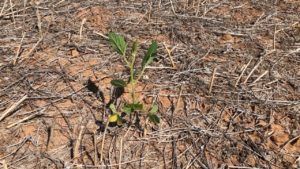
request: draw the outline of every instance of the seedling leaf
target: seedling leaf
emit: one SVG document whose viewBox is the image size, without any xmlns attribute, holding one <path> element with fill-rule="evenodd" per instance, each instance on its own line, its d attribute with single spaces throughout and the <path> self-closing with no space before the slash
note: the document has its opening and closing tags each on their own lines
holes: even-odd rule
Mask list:
<svg viewBox="0 0 300 169">
<path fill-rule="evenodd" d="M 142 61 L 142 67 L 143 69 L 152 62 L 155 56 L 157 49 L 158 46 L 157 43 L 158 42 L 152 41 L 152 43 L 148 49 L 148 50 Z"/>
<path fill-rule="evenodd" d="M 150 111 L 150 113 L 154 114 L 155 113 L 158 111 L 158 106 L 157 105 L 153 105 Z"/>
<path fill-rule="evenodd" d="M 129 114 L 133 112 L 131 107 L 130 107 L 126 105 L 123 107 L 123 111 L 127 114 Z"/>
<path fill-rule="evenodd" d="M 113 105 L 115 104 L 110 104 L 109 107 L 114 114 L 117 114 L 117 111 L 115 106 Z"/>
<path fill-rule="evenodd" d="M 160 119 L 156 114 L 150 113 L 148 115 L 149 120 L 155 124 L 156 124 L 160 123 Z"/>
<path fill-rule="evenodd" d="M 134 103 L 130 104 L 126 104 L 123 108 L 123 111 L 128 114 L 132 113 L 133 112 L 138 110 L 142 110 L 143 108 L 143 104 L 139 103 Z"/>
<path fill-rule="evenodd" d="M 143 108 L 143 104 L 139 103 L 136 103 L 132 104 L 132 105 L 135 111 L 136 110 L 142 110 Z"/>
<path fill-rule="evenodd" d="M 117 52 L 123 56 L 125 56 L 127 45 L 124 39 L 125 38 L 113 32 L 110 32 L 108 36 L 109 38 L 109 40 L 112 46 L 116 51 Z"/>
<path fill-rule="evenodd" d="M 113 86 L 118 87 L 126 87 L 127 83 L 126 85 L 126 82 L 120 79 L 114 79 L 116 80 L 112 80 L 111 83 Z"/>
</svg>

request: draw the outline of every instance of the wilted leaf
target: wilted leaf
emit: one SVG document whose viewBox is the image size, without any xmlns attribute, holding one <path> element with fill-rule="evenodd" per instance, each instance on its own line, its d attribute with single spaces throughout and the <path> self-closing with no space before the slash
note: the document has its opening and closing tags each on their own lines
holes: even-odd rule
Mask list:
<svg viewBox="0 0 300 169">
<path fill-rule="evenodd" d="M 144 68 L 152 62 L 155 56 L 157 49 L 158 45 L 157 47 L 157 42 L 153 41 L 152 42 L 152 43 L 149 48 L 147 52 L 142 61 L 142 68 Z"/>
<path fill-rule="evenodd" d="M 112 80 L 111 83 L 113 86 L 118 87 L 126 87 L 127 83 L 126 85 L 126 82 L 120 79 L 115 79 L 117 80 Z"/>
<path fill-rule="evenodd" d="M 125 56 L 127 45 L 124 39 L 125 38 L 121 36 L 116 34 L 117 33 L 111 32 L 110 32 L 108 36 L 109 38 L 109 40 L 113 48 L 120 54 L 124 56 Z"/>
<path fill-rule="evenodd" d="M 160 119 L 156 114 L 150 113 L 148 115 L 149 120 L 155 124 L 156 124 L 160 123 Z"/>
<path fill-rule="evenodd" d="M 124 125 L 123 124 L 123 121 L 121 117 L 120 116 L 117 122 L 117 125 L 120 126 Z"/>
<path fill-rule="evenodd" d="M 152 114 L 157 112 L 158 110 L 158 106 L 157 105 L 153 105 L 150 111 L 151 114 L 152 112 Z"/>
</svg>

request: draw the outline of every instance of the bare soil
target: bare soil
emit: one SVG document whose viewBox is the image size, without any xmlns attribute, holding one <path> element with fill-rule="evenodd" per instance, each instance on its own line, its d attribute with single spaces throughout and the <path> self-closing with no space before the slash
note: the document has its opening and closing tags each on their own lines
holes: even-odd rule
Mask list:
<svg viewBox="0 0 300 169">
<path fill-rule="evenodd" d="M 201 168 L 206 169 L 223 168 L 300 168 L 300 4 L 299 0 L 269 0 L 265 1 L 251 0 L 154 0 L 150 1 L 140 0 L 96 0 L 92 1 L 80 0 L 23 1 L 19 0 L 1 0 L 0 8 L 0 168 L 16 168 L 20 169 L 39 168 L 158 168 Z M 112 50 L 106 37 L 111 30 L 123 35 L 130 44 L 134 40 L 141 42 L 141 58 L 152 40 L 156 40 L 160 46 L 155 61 L 146 71 L 146 75 L 137 86 L 139 100 L 147 105 L 158 104 L 161 121 L 159 125 L 148 123 L 141 128 L 129 122 L 120 127 L 108 127 L 106 134 L 99 129 L 99 122 L 107 119 L 106 107 L 112 92 L 110 81 L 115 78 L 128 79 L 129 75 L 127 68 L 123 66 L 122 59 Z M 104 101 L 87 88 L 89 78 L 104 94 Z M 118 101 L 118 107 L 128 100 L 127 92 Z M 141 117 L 143 124 L 145 119 Z"/>
</svg>

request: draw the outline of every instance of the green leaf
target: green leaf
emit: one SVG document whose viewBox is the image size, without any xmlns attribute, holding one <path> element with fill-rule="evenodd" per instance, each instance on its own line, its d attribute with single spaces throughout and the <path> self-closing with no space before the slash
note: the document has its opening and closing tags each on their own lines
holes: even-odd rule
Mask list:
<svg viewBox="0 0 300 169">
<path fill-rule="evenodd" d="M 143 104 L 139 103 L 134 103 L 129 105 L 132 107 L 133 110 L 134 108 L 134 112 L 136 110 L 142 110 L 143 108 Z"/>
<path fill-rule="evenodd" d="M 123 111 L 127 114 L 129 114 L 133 112 L 131 107 L 128 107 L 126 104 L 123 108 Z"/>
<path fill-rule="evenodd" d="M 114 104 L 110 104 L 109 107 L 114 114 L 117 114 L 117 112 L 116 108 Z"/>
<path fill-rule="evenodd" d="M 127 45 L 124 39 L 125 38 L 113 32 L 110 32 L 108 36 L 109 38 L 109 40 L 112 46 L 116 51 L 117 52 L 123 56 L 125 56 Z"/>
<path fill-rule="evenodd" d="M 116 80 L 111 80 L 111 84 L 116 87 L 126 87 L 127 83 L 124 81 L 120 79 L 114 79 Z"/>
<path fill-rule="evenodd" d="M 134 103 L 130 104 L 126 104 L 123 108 L 123 111 L 128 114 L 132 113 L 133 112 L 138 110 L 142 110 L 143 108 L 143 104 L 139 103 Z"/>
<path fill-rule="evenodd" d="M 155 124 L 156 124 L 160 123 L 160 119 L 156 114 L 150 113 L 148 115 L 149 120 Z"/>
<path fill-rule="evenodd" d="M 157 43 L 158 42 L 152 41 L 152 43 L 148 49 L 148 50 L 142 61 L 142 67 L 143 69 L 152 62 L 155 56 L 157 49 L 158 46 Z"/>
<path fill-rule="evenodd" d="M 154 114 L 155 113 L 158 111 L 158 106 L 157 105 L 153 105 L 150 111 L 150 113 Z"/>
</svg>

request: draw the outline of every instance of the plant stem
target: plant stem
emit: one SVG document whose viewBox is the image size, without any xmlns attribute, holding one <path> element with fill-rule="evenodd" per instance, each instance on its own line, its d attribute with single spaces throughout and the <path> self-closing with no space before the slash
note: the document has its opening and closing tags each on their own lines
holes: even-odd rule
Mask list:
<svg viewBox="0 0 300 169">
<path fill-rule="evenodd" d="M 135 103 L 135 84 L 137 83 L 133 82 L 131 85 L 132 87 L 131 92 L 132 102 Z"/>
<path fill-rule="evenodd" d="M 134 70 L 133 65 L 130 69 L 130 79 L 131 93 L 132 102 L 135 103 L 135 88 L 136 82 L 134 78 Z"/>
<path fill-rule="evenodd" d="M 145 68 L 143 68 L 136 81 L 140 80 L 143 74 L 144 74 Z"/>
<path fill-rule="evenodd" d="M 129 67 L 130 65 L 130 64 L 125 55 L 122 55 L 123 58 L 125 62 Z"/>
<path fill-rule="evenodd" d="M 105 140 L 105 137 L 107 130 L 109 122 L 107 121 L 106 123 L 104 132 L 101 145 L 100 158 L 100 163 L 102 163 L 103 159 L 103 152 Z"/>
<path fill-rule="evenodd" d="M 132 91 L 131 89 L 131 94 L 133 102 L 134 104 L 135 102 L 135 87 L 136 83 L 140 80 L 143 74 L 144 74 L 145 69 L 144 67 L 136 80 L 133 79 L 133 81 L 131 81 Z M 132 74 L 133 72 L 133 68 L 131 72 Z"/>
<path fill-rule="evenodd" d="M 136 54 L 134 53 L 132 53 L 131 57 L 130 72 L 130 78 L 131 90 L 131 94 L 132 102 L 135 103 L 135 88 L 136 80 L 134 78 L 134 65 L 136 57 Z"/>
</svg>

